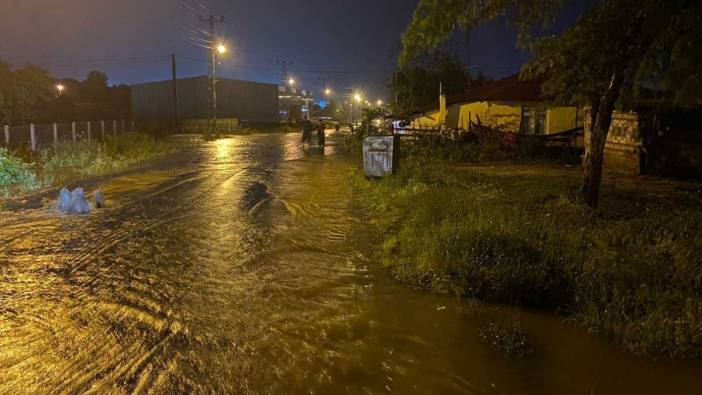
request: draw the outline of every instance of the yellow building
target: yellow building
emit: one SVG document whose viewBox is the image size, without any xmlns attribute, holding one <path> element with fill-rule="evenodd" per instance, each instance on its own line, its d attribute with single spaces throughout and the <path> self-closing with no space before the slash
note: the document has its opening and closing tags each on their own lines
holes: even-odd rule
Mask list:
<svg viewBox="0 0 702 395">
<path fill-rule="evenodd" d="M 573 106 L 557 106 L 541 97 L 541 81 L 521 81 L 517 74 L 503 79 L 487 83 L 469 92 L 451 97 L 437 110 L 426 113 L 413 120 L 413 128 L 435 128 L 441 126 L 451 129 L 468 129 L 473 125 L 481 124 L 514 133 L 537 134 L 552 134 L 566 131 L 583 126 L 582 111 Z"/>
</svg>

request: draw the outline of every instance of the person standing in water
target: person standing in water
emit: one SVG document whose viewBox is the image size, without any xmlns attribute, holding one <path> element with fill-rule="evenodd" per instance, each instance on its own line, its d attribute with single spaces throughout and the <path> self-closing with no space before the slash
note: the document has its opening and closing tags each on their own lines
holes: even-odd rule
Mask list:
<svg viewBox="0 0 702 395">
<path fill-rule="evenodd" d="M 320 121 L 320 124 L 317 133 L 318 143 L 319 147 L 324 147 L 326 138 L 325 133 L 325 123 Z"/>
<path fill-rule="evenodd" d="M 305 117 L 301 124 L 303 131 L 302 141 L 303 145 L 308 142 L 311 143 L 311 139 L 312 137 L 311 135 L 314 128 L 314 126 L 310 120 L 306 117 Z"/>
</svg>

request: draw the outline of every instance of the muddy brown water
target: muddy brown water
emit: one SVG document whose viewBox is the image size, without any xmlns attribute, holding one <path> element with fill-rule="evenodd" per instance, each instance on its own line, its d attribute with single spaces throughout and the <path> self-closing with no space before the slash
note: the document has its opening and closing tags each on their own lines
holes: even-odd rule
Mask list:
<svg viewBox="0 0 702 395">
<path fill-rule="evenodd" d="M 354 205 L 347 177 L 359 168 L 356 160 L 343 152 L 339 136 L 331 136 L 324 154 L 299 146 L 299 134 L 238 136 L 206 143 L 195 137 L 178 137 L 186 149 L 178 156 L 135 171 L 87 181 L 88 189 L 103 188 L 109 208 L 78 217 L 59 216 L 47 209 L 49 193 L 0 208 L 0 393 L 21 393 L 301 393 L 634 394 L 702 394 L 702 365 L 696 362 L 656 361 L 623 353 L 614 344 L 551 315 L 484 305 L 447 296 L 426 294 L 396 284 L 385 271 L 369 259 L 374 238 L 373 229 Z M 488 322 L 517 320 L 533 341 L 537 352 L 524 360 L 496 352 L 479 341 L 478 328 Z"/>
</svg>

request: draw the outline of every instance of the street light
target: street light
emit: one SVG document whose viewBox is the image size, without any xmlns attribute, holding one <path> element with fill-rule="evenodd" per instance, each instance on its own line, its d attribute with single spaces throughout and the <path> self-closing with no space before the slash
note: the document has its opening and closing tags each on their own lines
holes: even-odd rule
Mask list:
<svg viewBox="0 0 702 395">
<path fill-rule="evenodd" d="M 331 93 L 331 89 L 327 88 L 325 90 L 325 95 L 329 96 Z"/>
<path fill-rule="evenodd" d="M 56 89 L 58 90 L 60 96 L 61 94 L 62 96 L 64 89 L 65 91 L 65 86 L 61 84 L 57 84 L 59 85 L 56 85 Z"/>
<path fill-rule="evenodd" d="M 219 44 L 217 47 L 217 51 L 219 54 L 223 54 L 227 52 L 227 47 L 223 44 Z"/>
<path fill-rule="evenodd" d="M 360 103 L 362 100 L 362 98 L 360 94 L 356 94 L 355 93 L 354 98 L 355 101 Z"/>
<path fill-rule="evenodd" d="M 383 101 L 382 100 L 378 100 L 377 102 L 377 106 L 379 107 L 383 105 Z"/>
<path fill-rule="evenodd" d="M 291 78 L 289 78 L 288 82 L 290 86 L 293 86 L 295 84 L 295 80 L 292 76 Z"/>
</svg>

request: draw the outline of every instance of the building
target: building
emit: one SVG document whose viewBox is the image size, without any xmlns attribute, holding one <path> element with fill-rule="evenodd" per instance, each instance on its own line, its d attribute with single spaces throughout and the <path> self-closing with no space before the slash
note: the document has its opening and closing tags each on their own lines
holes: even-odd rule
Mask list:
<svg viewBox="0 0 702 395">
<path fill-rule="evenodd" d="M 278 96 L 280 104 L 279 112 L 281 120 L 285 120 L 293 122 L 301 120 L 306 117 L 309 118 L 311 108 L 314 102 L 313 92 L 310 90 L 299 89 L 288 85 L 280 85 L 278 88 Z"/>
<path fill-rule="evenodd" d="M 468 129 L 473 125 L 481 124 L 508 132 L 539 135 L 559 133 L 583 126 L 583 112 L 578 107 L 554 105 L 551 101 L 542 97 L 541 90 L 541 81 L 536 80 L 524 81 L 520 80 L 518 74 L 497 81 L 489 82 L 469 92 L 443 98 L 438 109 L 427 111 L 413 120 L 413 128 L 433 128 Z"/>
<path fill-rule="evenodd" d="M 540 135 L 559 133 L 583 126 L 583 113 L 578 107 L 554 105 L 549 99 L 542 96 L 541 90 L 542 80 L 521 80 L 518 75 L 512 75 L 503 79 L 485 84 L 467 93 L 448 98 L 447 125 L 467 129 L 470 124 L 481 124 L 502 129 L 509 132 Z"/>
<path fill-rule="evenodd" d="M 235 119 L 241 122 L 264 123 L 279 123 L 279 102 L 277 85 L 257 82 L 217 78 L 216 90 L 217 96 L 217 119 Z M 135 85 L 131 86 L 132 111 L 135 118 L 139 120 L 158 121 L 171 121 L 175 120 L 174 93 L 172 80 L 155 82 Z M 210 106 L 208 76 L 177 79 L 178 105 L 178 119 L 182 121 L 189 120 L 210 119 Z"/>
</svg>

